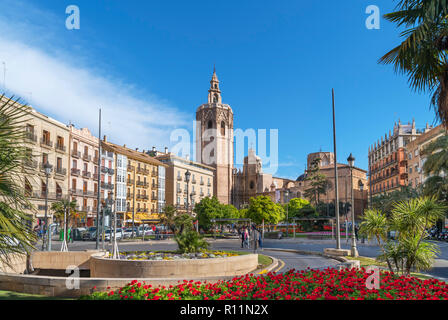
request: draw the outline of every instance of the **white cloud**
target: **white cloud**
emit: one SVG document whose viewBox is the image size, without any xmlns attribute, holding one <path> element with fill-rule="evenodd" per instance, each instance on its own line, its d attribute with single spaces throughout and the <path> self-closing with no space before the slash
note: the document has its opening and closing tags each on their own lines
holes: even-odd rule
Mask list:
<svg viewBox="0 0 448 320">
<path fill-rule="evenodd" d="M 76 59 L 62 49 L 53 50 L 54 43 L 49 42 L 51 38 L 47 35 L 44 42 L 28 41 L 34 32 L 31 25 L 25 26 L 23 21 L 14 29 L 14 14 L 6 17 L 0 15 L 0 30 L 10 32 L 0 32 L 0 82 L 3 86 L 3 66 L 1 62 L 6 62 L 6 88 L 26 100 L 39 111 L 49 115 L 64 123 L 72 122 L 78 127 L 87 127 L 96 134 L 98 125 L 98 108 L 101 107 L 103 118 L 103 133 L 109 136 L 108 140 L 120 144 L 147 149 L 154 145 L 161 149 L 164 146 L 170 146 L 169 139 L 171 130 L 178 127 L 191 125 L 191 115 L 187 115 L 172 107 L 165 101 L 153 95 L 143 92 L 132 85 L 110 77 L 107 72 L 96 70 L 94 61 L 90 61 L 91 57 L 77 55 Z M 83 61 L 82 66 L 76 61 Z"/>
</svg>

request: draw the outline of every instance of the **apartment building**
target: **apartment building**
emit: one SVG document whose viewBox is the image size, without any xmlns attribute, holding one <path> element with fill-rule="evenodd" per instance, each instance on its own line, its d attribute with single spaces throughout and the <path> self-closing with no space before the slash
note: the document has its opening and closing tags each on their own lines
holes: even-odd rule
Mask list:
<svg viewBox="0 0 448 320">
<path fill-rule="evenodd" d="M 369 165 L 369 183 L 371 195 L 374 196 L 384 192 L 388 193 L 408 185 L 408 178 L 406 150 L 408 144 L 422 134 L 422 130 L 417 130 L 415 126 L 415 122 L 413 119 L 412 124 L 403 125 L 400 121 L 394 125 L 393 132 L 389 131 L 389 135 L 386 135 L 369 147 L 368 155 Z"/>
<path fill-rule="evenodd" d="M 73 125 L 69 125 L 70 137 L 70 176 L 69 183 L 70 187 L 69 192 L 72 200 L 76 200 L 77 204 L 76 210 L 80 214 L 76 225 L 91 226 L 95 225 L 95 221 L 97 214 L 98 178 L 99 170 L 98 166 L 99 148 L 99 139 L 91 134 L 87 128 L 78 129 Z"/>
<path fill-rule="evenodd" d="M 116 204 L 120 199 L 120 206 L 117 205 L 117 213 L 119 221 L 122 225 L 129 225 L 134 219 L 134 223 L 155 222 L 159 220 L 159 194 L 164 192 L 159 189 L 164 187 L 159 185 L 159 167 L 164 166 L 161 162 L 155 159 L 144 152 L 127 148 L 126 145 L 122 146 L 107 142 L 105 138 L 102 142 L 102 148 L 109 153 L 114 154 L 117 160 L 120 159 L 119 167 L 121 171 L 120 177 L 117 181 L 117 191 Z M 127 199 L 123 207 L 123 199 Z M 123 184 L 127 185 L 123 191 Z M 123 177 L 124 170 L 126 170 L 125 176 Z"/>
<path fill-rule="evenodd" d="M 427 145 L 436 140 L 440 137 L 446 134 L 446 131 L 442 124 L 434 128 L 427 125 L 423 133 L 418 137 L 407 145 L 408 176 L 409 186 L 415 188 L 424 183 L 427 178 L 424 174 L 422 169 L 427 157 L 421 155 L 421 152 Z"/>
<path fill-rule="evenodd" d="M 69 176 L 68 172 L 70 156 L 68 151 L 69 137 L 69 129 L 66 125 L 43 114 L 30 107 L 30 113 L 24 126 L 26 133 L 25 143 L 29 154 L 29 159 L 24 162 L 22 179 L 21 183 L 34 208 L 30 208 L 29 212 L 33 217 L 33 225 L 40 225 L 44 222 L 45 210 L 45 201 L 46 193 L 48 190 L 48 208 L 47 215 L 49 224 L 53 222 L 53 213 L 50 209 L 52 203 L 68 196 L 68 186 Z M 48 163 L 52 166 L 47 185 L 44 165 Z"/>
<path fill-rule="evenodd" d="M 181 211 L 186 211 L 187 197 L 190 206 L 189 211 L 193 208 L 195 204 L 205 197 L 213 197 L 214 195 L 213 191 L 214 175 L 214 168 L 203 164 L 179 157 L 166 151 L 166 153 L 158 152 L 156 158 L 162 163 L 167 165 L 166 171 L 165 188 L 166 204 L 176 206 Z M 188 170 L 191 173 L 188 185 L 185 179 L 185 174 Z"/>
</svg>

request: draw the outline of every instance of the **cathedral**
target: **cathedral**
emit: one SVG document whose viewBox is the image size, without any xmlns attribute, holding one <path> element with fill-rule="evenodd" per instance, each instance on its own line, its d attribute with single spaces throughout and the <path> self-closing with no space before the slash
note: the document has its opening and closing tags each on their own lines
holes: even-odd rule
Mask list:
<svg viewBox="0 0 448 320">
<path fill-rule="evenodd" d="M 214 168 L 214 194 L 221 203 L 232 204 L 239 208 L 248 204 L 250 198 L 260 195 L 269 195 L 275 202 L 283 201 L 282 190 L 294 187 L 294 181 L 275 177 L 262 172 L 262 162 L 253 149 L 249 149 L 248 156 L 245 157 L 242 170 L 237 170 L 234 166 L 233 112 L 231 107 L 227 104 L 222 103 L 222 96 L 216 71 L 214 69 L 208 92 L 208 102 L 198 107 L 196 113 L 196 161 Z"/>
</svg>

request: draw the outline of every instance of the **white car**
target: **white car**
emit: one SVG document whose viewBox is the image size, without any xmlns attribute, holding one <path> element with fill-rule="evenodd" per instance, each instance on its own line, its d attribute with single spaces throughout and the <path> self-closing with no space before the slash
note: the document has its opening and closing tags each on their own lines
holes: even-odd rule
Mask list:
<svg viewBox="0 0 448 320">
<path fill-rule="evenodd" d="M 121 240 L 123 237 L 123 233 L 121 228 L 118 228 L 117 227 L 115 236 L 116 240 Z M 111 232 L 114 232 L 110 230 L 106 230 L 105 233 L 105 240 L 110 241 L 111 237 Z"/>
</svg>

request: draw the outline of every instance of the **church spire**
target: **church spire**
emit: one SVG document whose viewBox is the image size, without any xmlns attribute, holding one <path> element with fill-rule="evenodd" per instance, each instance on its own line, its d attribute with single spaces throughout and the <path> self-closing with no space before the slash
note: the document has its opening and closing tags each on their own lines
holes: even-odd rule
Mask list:
<svg viewBox="0 0 448 320">
<path fill-rule="evenodd" d="M 215 65 L 214 68 L 212 78 L 210 82 L 210 87 L 208 97 L 208 102 L 209 104 L 213 103 L 217 103 L 221 104 L 222 103 L 221 96 L 221 92 L 219 88 L 219 81 L 216 72 Z"/>
</svg>

